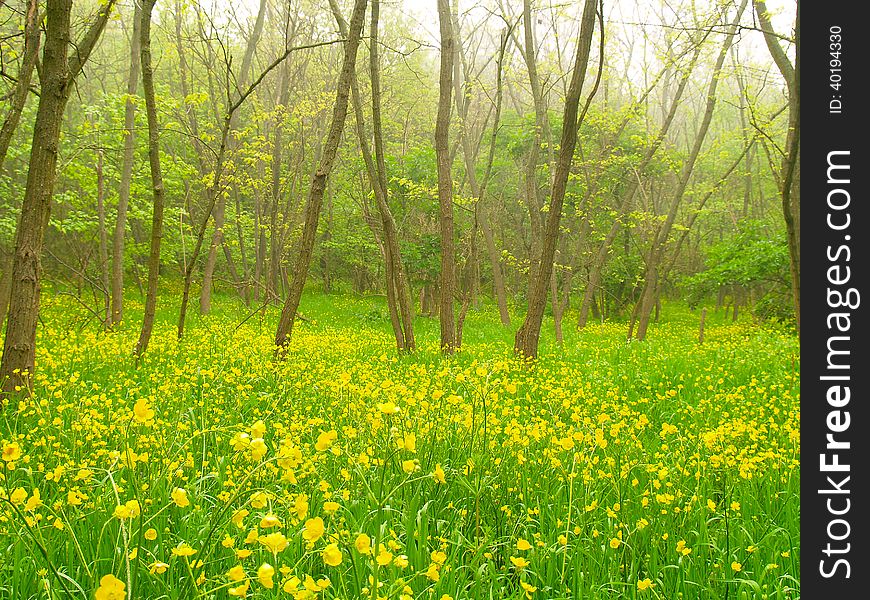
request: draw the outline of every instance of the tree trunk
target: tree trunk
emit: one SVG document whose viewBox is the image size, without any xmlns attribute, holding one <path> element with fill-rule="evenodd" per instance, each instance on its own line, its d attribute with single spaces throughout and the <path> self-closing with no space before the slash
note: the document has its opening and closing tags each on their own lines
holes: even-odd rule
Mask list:
<svg viewBox="0 0 870 600">
<path fill-rule="evenodd" d="M 475 160 L 480 146 L 473 147 L 468 133 L 467 122 L 469 103 L 465 96 L 470 92 L 468 74 L 465 74 L 465 91 L 457 83 L 455 91 L 457 110 L 462 120 L 462 125 L 460 129 L 461 143 L 469 185 L 476 200 L 474 207 L 474 227 L 472 234 L 469 260 L 474 270 L 472 287 L 478 280 L 476 233 L 478 226 L 483 232 L 488 255 L 493 273 L 494 287 L 502 325 L 510 325 L 510 318 L 507 309 L 506 296 L 500 258 L 496 250 L 491 229 L 487 219 L 485 208 L 485 196 L 492 170 L 501 115 L 503 95 L 502 84 L 504 53 L 513 27 L 509 27 L 502 33 L 497 61 L 496 78 L 495 111 L 486 165 L 482 181 L 478 184 L 475 168 Z M 469 304 L 464 298 L 460 318 L 463 322 Z M 463 64 L 465 63 L 463 51 L 461 44 L 456 45 Z M 458 325 L 457 345 L 461 344 L 461 327 Z M 459 34 L 458 19 L 455 19 L 456 25 L 455 35 Z M 474 292 L 473 286 L 468 292 Z"/>
<path fill-rule="evenodd" d="M 494 291 L 498 307 L 502 325 L 506 326 L 510 326 L 510 316 L 508 311 L 506 290 L 503 272 L 501 266 L 501 257 L 495 245 L 493 233 L 488 220 L 489 215 L 485 212 L 481 221 L 481 230 L 483 235 L 492 272 Z"/>
<path fill-rule="evenodd" d="M 765 2 L 759 0 L 755 0 L 754 5 L 764 36 L 765 42 L 774 61 L 786 82 L 788 93 L 788 131 L 784 156 L 782 162 L 780 182 L 780 191 L 782 212 L 786 226 L 792 285 L 792 293 L 797 330 L 800 334 L 800 117 L 800 19 L 799 2 L 797 3 L 795 21 L 795 65 L 791 63 L 781 46 L 779 40 L 772 27 Z"/>
<path fill-rule="evenodd" d="M 722 67 L 733 39 L 738 24 L 748 0 L 743 0 L 737 12 L 736 18 L 729 28 L 716 62 L 707 91 L 705 111 L 690 152 L 683 166 L 679 182 L 670 208 L 665 220 L 653 241 L 645 273 L 643 290 L 640 301 L 640 311 L 638 317 L 637 340 L 644 340 L 651 316 L 653 306 L 658 296 L 660 280 L 660 266 L 666 244 L 680 205 L 711 122 L 716 101 L 716 93 Z"/>
<path fill-rule="evenodd" d="M 451 166 L 449 142 L 449 130 L 452 98 L 452 83 L 455 40 L 453 34 L 452 21 L 448 0 L 437 0 L 441 47 L 440 54 L 439 99 L 434 138 L 437 166 L 438 196 L 439 202 L 440 258 L 440 343 L 443 353 L 452 354 L 456 347 L 454 313 L 455 265 L 454 231 Z"/>
<path fill-rule="evenodd" d="M 280 251 L 278 217 L 279 208 L 281 197 L 281 182 L 280 178 L 282 161 L 283 145 L 282 135 L 283 131 L 282 115 L 279 111 L 279 116 L 276 120 L 273 141 L 271 164 L 270 208 L 269 215 L 269 267 L 266 279 L 266 298 L 277 301 L 279 297 L 278 290 L 280 279 Z M 286 109 L 289 101 L 290 81 L 289 68 L 285 65 L 281 74 L 278 104 Z"/>
<path fill-rule="evenodd" d="M 140 41 L 141 9 L 139 3 L 135 3 L 130 51 L 130 65 L 127 84 L 127 99 L 125 103 L 124 132 L 124 146 L 116 220 L 113 235 L 112 268 L 112 324 L 119 324 L 123 318 L 123 278 L 126 223 L 132 178 L 135 144 L 135 122 L 136 104 L 133 97 L 137 92 L 140 68 Z"/>
<path fill-rule="evenodd" d="M 401 328 L 403 341 L 400 350 L 413 351 L 416 346 L 413 329 L 413 309 L 404 266 L 401 256 L 397 227 L 388 203 L 388 190 L 382 129 L 380 73 L 378 43 L 379 11 L 379 0 L 373 0 L 371 9 L 370 44 L 370 74 L 372 97 L 372 118 L 375 164 L 381 195 L 376 200 L 383 225 L 385 246 L 389 248 L 389 259 L 386 265 L 387 278 L 395 288 L 395 298 L 401 322 Z"/>
<path fill-rule="evenodd" d="M 61 126 L 65 107 L 73 88 L 74 82 L 100 37 L 116 0 L 109 0 L 92 19 L 83 36 L 76 45 L 77 53 L 69 59 L 71 0 L 58 0 L 47 6 L 46 36 L 41 69 L 41 90 L 34 126 L 26 188 L 16 234 L 15 255 L 12 270 L 12 285 L 0 375 L 0 388 L 5 393 L 31 389 L 35 360 L 35 343 L 40 297 L 41 259 L 45 233 L 49 223 L 51 200 L 56 179 L 56 169 Z"/>
<path fill-rule="evenodd" d="M 535 277 L 538 271 L 544 226 L 542 221 L 541 204 L 538 194 L 537 170 L 544 131 L 548 126 L 548 118 L 542 89 L 536 63 L 536 49 L 531 12 L 531 0 L 523 0 L 524 45 L 522 52 L 527 68 L 535 115 L 535 131 L 525 163 L 524 181 L 526 201 L 530 219 L 530 234 L 528 288 L 528 294 L 531 298 Z"/>
<path fill-rule="evenodd" d="M 318 167 L 312 180 L 305 210 L 305 220 L 292 280 L 277 328 L 275 342 L 278 351 L 287 347 L 291 338 L 293 326 L 310 264 L 327 180 L 335 159 L 346 119 L 351 83 L 365 15 L 367 0 L 355 0 L 347 39 L 345 43 L 343 63 L 337 84 L 336 97 L 331 124 Z"/>
<path fill-rule="evenodd" d="M 642 184 L 641 178 L 665 139 L 674 121 L 680 101 L 691 78 L 692 73 L 702 50 L 702 44 L 698 43 L 675 91 L 668 111 L 653 142 L 649 147 L 635 171 L 635 179 L 632 179 L 618 207 L 619 214 L 598 250 L 593 260 L 578 319 L 578 328 L 584 327 L 588 317 L 588 311 L 594 294 L 600 284 L 601 274 L 606 263 L 610 248 L 620 228 L 622 216 L 631 210 L 635 195 Z"/>
<path fill-rule="evenodd" d="M 5 159 L 14 133 L 20 121 L 20 117 L 30 93 L 30 87 L 33 71 L 38 61 L 38 52 L 40 44 L 41 34 L 40 24 L 41 20 L 38 8 L 38 0 L 28 0 L 26 8 L 24 36 L 24 51 L 20 68 L 9 108 L 0 131 L 0 173 L 2 173 Z M 2 325 L 2 318 L 0 318 L 0 325 Z"/>
<path fill-rule="evenodd" d="M 145 99 L 148 128 L 148 151 L 153 193 L 153 206 L 150 251 L 148 263 L 148 276 L 143 323 L 134 353 L 137 358 L 141 357 L 147 349 L 152 332 L 156 309 L 156 297 L 159 279 L 160 261 L 160 251 L 163 228 L 164 201 L 165 193 L 161 170 L 160 155 L 159 125 L 157 119 L 157 113 L 151 57 L 151 17 L 156 0 L 143 0 L 140 31 L 140 45 L 143 91 Z"/>
<path fill-rule="evenodd" d="M 97 206 L 99 241 L 99 255 L 102 291 L 104 295 L 104 310 L 103 321 L 104 327 L 108 327 L 111 322 L 111 301 L 109 289 L 110 279 L 109 271 L 108 244 L 108 236 L 106 227 L 105 210 L 105 202 L 103 164 L 103 151 L 99 148 L 98 155 L 96 173 L 97 177 Z"/>
<path fill-rule="evenodd" d="M 534 279 L 532 293 L 529 298 L 526 318 L 515 335 L 515 351 L 527 358 L 537 358 L 539 336 L 552 272 L 563 202 L 577 138 L 579 102 L 586 73 L 591 46 L 597 2 L 593 0 L 586 0 L 582 17 L 576 56 L 565 105 L 563 120 L 563 127 L 557 164 L 553 180 L 549 210 L 540 259 L 540 267 Z"/>
</svg>

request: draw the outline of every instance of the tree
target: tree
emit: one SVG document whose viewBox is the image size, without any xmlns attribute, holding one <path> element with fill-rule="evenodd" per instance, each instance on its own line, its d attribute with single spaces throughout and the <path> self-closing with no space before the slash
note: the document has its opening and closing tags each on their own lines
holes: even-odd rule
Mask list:
<svg viewBox="0 0 870 600">
<path fill-rule="evenodd" d="M 375 153 L 374 158 L 370 150 L 357 78 L 354 73 L 351 82 L 351 100 L 354 111 L 358 141 L 381 220 L 383 239 L 382 245 L 385 263 L 386 292 L 391 322 L 398 350 L 413 351 L 416 345 L 413 330 L 411 299 L 399 245 L 397 226 L 387 200 L 388 191 L 381 119 L 380 68 L 378 62 L 378 42 L 379 0 L 373 0 L 371 14 L 370 73 L 372 92 L 372 116 Z M 342 35 L 347 37 L 347 23 L 341 15 L 335 0 L 330 0 L 330 5 Z"/>
<path fill-rule="evenodd" d="M 112 298 L 111 321 L 116 324 L 121 322 L 123 317 L 124 257 L 127 212 L 129 203 L 133 169 L 135 142 L 135 123 L 136 105 L 135 96 L 137 91 L 140 71 L 140 43 L 141 9 L 138 2 L 134 2 L 133 24 L 130 45 L 130 64 L 127 83 L 127 97 L 125 103 L 124 130 L 124 145 L 121 177 L 119 187 L 117 212 L 113 238 L 111 294 Z"/>
<path fill-rule="evenodd" d="M 782 214 L 785 222 L 790 261 L 790 268 L 795 319 L 798 333 L 800 332 L 800 8 L 800 3 L 796 1 L 796 10 L 794 31 L 795 57 L 794 65 L 788 58 L 772 26 L 765 1 L 754 0 L 753 4 L 769 51 L 787 86 L 788 100 L 788 132 L 778 180 Z"/>
<path fill-rule="evenodd" d="M 453 199 L 451 168 L 451 158 L 448 139 L 452 99 L 454 48 L 455 43 L 449 4 L 447 0 L 437 0 L 441 46 L 440 53 L 439 97 L 434 139 L 437 164 L 440 242 L 440 339 L 442 351 L 451 355 L 455 350 L 456 344 L 454 314 L 455 265 Z"/>
<path fill-rule="evenodd" d="M 47 5 L 45 43 L 40 74 L 41 90 L 34 127 L 26 188 L 16 234 L 15 258 L 13 263 L 11 295 L 0 375 L 0 388 L 4 393 L 31 388 L 35 360 L 35 343 L 40 297 L 41 259 L 46 229 L 48 225 L 55 182 L 59 139 L 65 108 L 74 87 L 74 83 L 99 39 L 115 3 L 109 0 L 99 8 L 82 37 L 75 45 L 76 51 L 69 56 L 72 0 L 53 0 Z"/>
<path fill-rule="evenodd" d="M 348 30 L 348 37 L 345 43 L 342 67 L 337 84 L 332 120 L 322 153 L 319 165 L 312 180 L 305 209 L 305 221 L 294 268 L 294 276 L 281 315 L 276 333 L 275 343 L 278 351 L 286 348 L 289 343 L 304 285 L 310 265 L 327 179 L 332 169 L 346 120 L 350 88 L 366 10 L 367 0 L 355 0 Z"/>
<path fill-rule="evenodd" d="M 153 69 L 151 57 L 151 23 L 152 13 L 156 0 L 143 0 L 140 29 L 140 45 L 142 80 L 148 126 L 148 151 L 153 193 L 153 206 L 150 251 L 148 263 L 148 279 L 143 321 L 140 335 L 134 350 L 134 356 L 141 357 L 147 349 L 152 332 L 156 308 L 156 296 L 159 278 L 160 264 L 160 251 L 163 232 L 163 220 L 165 192 L 161 168 L 159 128 L 154 88 Z"/>
<path fill-rule="evenodd" d="M 579 104 L 588 64 L 595 21 L 596 0 L 585 0 L 574 65 L 564 108 L 562 133 L 546 223 L 538 267 L 533 278 L 526 317 L 515 336 L 515 351 L 526 358 L 536 358 L 541 327 L 552 272 L 562 210 L 569 173 L 577 140 Z"/>
<path fill-rule="evenodd" d="M 690 152 L 682 167 L 679 181 L 666 218 L 654 236 L 646 263 L 643 292 L 638 303 L 639 311 L 637 332 L 636 336 L 638 340 L 644 340 L 646 334 L 653 308 L 658 295 L 661 274 L 660 269 L 665 250 L 665 245 L 668 240 L 676 218 L 678 210 L 687 188 L 710 125 L 716 103 L 716 94 L 722 68 L 747 2 L 743 0 L 732 23 L 727 32 L 715 64 L 707 90 L 705 109 Z M 630 330 L 634 323 L 633 317 Z"/>
</svg>

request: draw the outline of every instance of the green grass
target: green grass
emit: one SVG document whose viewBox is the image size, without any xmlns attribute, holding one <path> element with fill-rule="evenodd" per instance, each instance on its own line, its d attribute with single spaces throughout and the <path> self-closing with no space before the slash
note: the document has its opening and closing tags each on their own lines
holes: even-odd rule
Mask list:
<svg viewBox="0 0 870 600">
<path fill-rule="evenodd" d="M 93 598 L 103 577 L 112 573 L 135 598 L 228 598 L 230 590 L 255 598 L 467 598 L 799 598 L 799 371 L 797 338 L 783 327 L 731 321 L 709 309 L 705 343 L 697 345 L 698 312 L 668 304 L 645 342 L 626 342 L 626 323 L 593 324 L 578 333 L 571 312 L 565 318 L 565 344 L 556 346 L 547 320 L 538 362 L 525 365 L 512 354 L 513 328 L 503 328 L 492 305 L 468 314 L 463 350 L 450 359 L 438 353 L 438 319 L 416 318 L 418 353 L 396 355 L 383 299 L 306 295 L 288 356 L 276 361 L 272 345 L 278 308 L 255 314 L 234 297 L 217 296 L 212 316 L 191 315 L 184 340 L 175 340 L 176 300 L 165 295 L 149 352 L 138 366 L 129 355 L 138 334 L 139 307 L 131 300 L 129 321 L 117 331 L 102 333 L 86 311 L 67 298 L 46 299 L 40 331 L 35 396 L 4 407 L 0 433 L 5 449 L 17 443 L 22 455 L 6 463 L 0 515 L 0 598 Z M 267 513 L 277 516 L 281 527 L 258 528 L 257 538 L 280 530 L 288 547 L 274 554 L 251 533 Z M 384 547 L 382 565 L 354 547 L 360 532 Z M 324 519 L 325 534 L 310 544 L 301 534 L 314 516 Z M 119 520 L 115 507 L 135 499 L 142 512 Z M 256 575 L 263 562 L 274 567 L 271 590 Z M 186 490 L 191 506 L 178 506 L 170 496 L 175 487 Z M 328 566 L 322 552 L 334 543 L 342 563 Z M 304 592 L 306 577 L 331 583 L 316 592 Z M 136 402 L 155 413 L 143 423 L 133 416 Z M 249 587 L 225 574 L 241 564 Z M 266 452 L 260 457 L 249 441 L 261 434 Z M 197 552 L 188 557 L 172 554 L 184 542 Z M 250 512 L 236 526 L 231 517 L 243 509 Z M 169 565 L 164 573 L 148 572 L 157 562 Z M 336 512 L 323 509 L 326 502 L 338 502 Z M 432 476 L 442 469 L 444 484 Z"/>
</svg>

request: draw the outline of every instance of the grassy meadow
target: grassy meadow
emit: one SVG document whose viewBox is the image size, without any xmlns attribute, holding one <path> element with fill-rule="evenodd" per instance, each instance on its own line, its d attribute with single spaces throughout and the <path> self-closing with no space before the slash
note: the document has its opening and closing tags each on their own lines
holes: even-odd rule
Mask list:
<svg viewBox="0 0 870 600">
<path fill-rule="evenodd" d="M 799 355 L 797 336 L 782 326 L 753 323 L 748 313 L 736 324 L 709 309 L 704 345 L 698 345 L 698 312 L 668 304 L 644 342 L 626 342 L 626 323 L 593 324 L 578 333 L 568 312 L 563 347 L 556 346 L 548 320 L 538 362 L 526 365 L 512 356 L 513 329 L 501 328 L 493 306 L 469 314 L 462 351 L 448 360 L 438 353 L 438 320 L 417 318 L 418 353 L 397 356 L 382 299 L 306 295 L 288 356 L 280 361 L 272 356 L 277 307 L 254 315 L 235 298 L 217 297 L 213 316 L 191 315 L 184 340 L 175 340 L 175 296 L 162 297 L 154 339 L 140 365 L 131 358 L 142 308 L 129 300 L 129 321 L 118 331 L 103 333 L 90 313 L 68 297 L 45 294 L 38 343 L 35 394 L 3 406 L 0 422 L 0 598 L 167 599 L 185 598 L 410 599 L 782 599 L 799 597 Z"/>
</svg>

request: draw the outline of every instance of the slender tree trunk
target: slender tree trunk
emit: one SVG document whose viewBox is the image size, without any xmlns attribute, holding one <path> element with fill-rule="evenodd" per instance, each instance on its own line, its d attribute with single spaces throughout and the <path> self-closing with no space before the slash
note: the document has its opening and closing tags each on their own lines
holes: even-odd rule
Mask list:
<svg viewBox="0 0 870 600">
<path fill-rule="evenodd" d="M 380 217 L 383 240 L 379 242 L 385 261 L 385 286 L 389 312 L 398 350 L 414 351 L 415 345 L 413 330 L 411 300 L 398 242 L 398 230 L 387 200 L 387 183 L 381 122 L 380 91 L 380 68 L 378 64 L 378 40 L 379 2 L 372 1 L 369 66 L 372 92 L 372 117 L 375 154 L 373 158 L 369 144 L 358 83 L 355 73 L 351 80 L 351 100 L 355 117 L 357 138 Z M 347 23 L 341 15 L 336 0 L 330 0 L 330 6 L 343 36 L 347 36 Z M 377 234 L 371 223 L 370 228 Z"/>
<path fill-rule="evenodd" d="M 413 329 L 413 308 L 407 279 L 399 245 L 399 236 L 396 224 L 388 203 L 388 190 L 382 127 L 379 52 L 378 44 L 379 12 L 380 0 L 372 0 L 370 35 L 370 74 L 372 97 L 372 121 L 375 156 L 375 165 L 381 194 L 376 196 L 376 200 L 383 225 L 385 246 L 389 247 L 389 259 L 386 265 L 387 277 L 395 289 L 395 298 L 400 318 L 403 342 L 400 350 L 413 351 L 416 345 Z"/>
<path fill-rule="evenodd" d="M 455 266 L 454 231 L 451 166 L 449 143 L 449 133 L 454 52 L 455 39 L 453 35 L 450 8 L 448 0 L 437 0 L 441 43 L 440 56 L 439 99 L 435 131 L 435 149 L 436 155 L 439 205 L 440 247 L 441 252 L 440 265 L 440 342 L 442 351 L 451 355 L 455 350 L 456 344 L 454 314 Z"/>
<path fill-rule="evenodd" d="M 501 323 L 505 326 L 510 326 L 510 316 L 507 305 L 507 296 L 503 272 L 501 268 L 501 257 L 496 247 L 492 230 L 488 221 L 489 215 L 485 212 L 481 221 L 481 230 L 483 235 L 492 272 L 494 291 L 499 311 Z"/>
<path fill-rule="evenodd" d="M 106 227 L 105 210 L 105 196 L 103 166 L 103 151 L 99 148 L 98 153 L 96 173 L 97 177 L 97 205 L 99 240 L 99 254 L 102 292 L 104 295 L 104 313 L 103 322 L 105 327 L 109 326 L 111 322 L 111 301 L 109 288 L 110 284 L 108 248 L 108 236 Z"/>
<path fill-rule="evenodd" d="M 6 393 L 31 389 L 35 360 L 35 344 L 40 296 L 41 260 L 45 234 L 49 221 L 51 200 L 56 179 L 56 170 L 60 132 L 65 107 L 73 88 L 74 82 L 100 37 L 114 5 L 114 0 L 109 0 L 92 19 L 83 36 L 76 44 L 77 52 L 69 59 L 71 0 L 56 0 L 46 7 L 46 35 L 41 70 L 41 90 L 34 126 L 26 188 L 16 234 L 15 255 L 12 270 L 12 285 L 0 374 L 0 389 Z"/>
<path fill-rule="evenodd" d="M 643 291 L 641 297 L 637 332 L 636 336 L 638 340 L 644 340 L 647 331 L 653 307 L 657 299 L 660 282 L 660 267 L 666 243 L 668 239 L 680 205 L 691 177 L 697 159 L 709 128 L 716 102 L 716 93 L 722 67 L 734 37 L 736 29 L 748 0 L 743 0 L 729 29 L 715 64 L 707 92 L 705 110 L 689 155 L 684 163 L 679 182 L 670 208 L 665 220 L 653 241 L 645 271 Z"/>
<path fill-rule="evenodd" d="M 345 44 L 343 62 L 337 85 L 336 96 L 331 124 L 318 167 L 312 180 L 305 210 L 305 220 L 292 280 L 276 332 L 276 349 L 280 351 L 288 345 L 291 335 L 303 289 L 310 265 L 327 179 L 334 163 L 346 119 L 352 76 L 355 70 L 355 64 L 365 15 L 367 0 L 355 0 L 347 40 Z"/>
<path fill-rule="evenodd" d="M 764 35 L 765 42 L 774 61 L 786 82 L 789 97 L 788 112 L 788 130 L 785 152 L 782 162 L 780 181 L 781 208 L 786 227 L 792 285 L 792 294 L 797 330 L 800 334 L 800 117 L 800 3 L 797 1 L 795 20 L 795 62 L 793 66 L 784 51 L 772 27 L 765 2 L 756 0 L 753 5 Z"/>
<path fill-rule="evenodd" d="M 275 300 L 279 299 L 278 284 L 280 280 L 280 258 L 278 216 L 278 210 L 281 199 L 281 171 L 283 147 L 282 135 L 283 131 L 283 115 L 280 108 L 275 124 L 271 161 L 270 213 L 269 224 L 270 235 L 269 272 L 266 280 L 267 290 L 267 297 Z M 289 69 L 286 65 L 282 70 L 280 81 L 279 104 L 285 110 L 289 101 L 290 81 Z"/>
<path fill-rule="evenodd" d="M 554 175 L 549 210 L 538 271 L 534 279 L 532 293 L 529 298 L 527 316 L 515 335 L 515 351 L 527 358 L 537 358 L 538 344 L 542 322 L 552 271 L 563 203 L 570 169 L 577 140 L 579 103 L 590 54 L 596 10 L 596 0 L 585 0 L 575 61 L 564 109 L 563 126 L 556 169 Z"/>
<path fill-rule="evenodd" d="M 5 159 L 14 133 L 20 121 L 20 117 L 30 93 L 30 87 L 33 71 L 38 61 L 38 52 L 40 45 L 41 36 L 38 0 L 28 0 L 26 7 L 24 37 L 24 51 L 18 76 L 6 116 L 0 129 L 0 173 L 2 173 Z M 1 326 L 4 318 L 0 318 Z"/>
<path fill-rule="evenodd" d="M 123 288 L 124 256 L 126 223 L 132 177 L 135 146 L 135 122 L 136 104 L 134 98 L 137 92 L 140 69 L 140 40 L 141 10 L 139 2 L 135 2 L 130 52 L 130 65 L 127 84 L 127 99 L 125 103 L 124 132 L 124 146 L 116 220 L 113 235 L 112 268 L 112 323 L 117 324 L 123 320 Z"/>
<path fill-rule="evenodd" d="M 203 270 L 203 277 L 202 286 L 200 292 L 200 314 L 207 314 L 210 312 L 214 275 L 217 263 L 218 250 L 223 244 L 223 230 L 225 223 L 225 195 L 221 193 L 218 199 L 217 199 L 213 213 L 214 227 L 210 244 Z"/>
<path fill-rule="evenodd" d="M 589 309 L 600 282 L 603 269 L 606 263 L 610 248 L 620 228 L 622 216 L 632 209 L 635 194 L 639 191 L 642 182 L 641 178 L 665 139 L 674 121 L 680 102 L 690 80 L 693 71 L 702 50 L 702 44 L 698 43 L 675 91 L 668 111 L 653 142 L 649 147 L 635 171 L 635 178 L 630 182 L 627 190 L 622 199 L 618 208 L 619 214 L 599 247 L 594 259 L 589 273 L 588 282 L 581 305 L 578 320 L 578 328 L 585 327 Z"/>
<path fill-rule="evenodd" d="M 156 297 L 159 279 L 160 261 L 160 252 L 163 229 L 163 220 L 165 191 L 161 171 L 159 129 L 154 89 L 153 70 L 151 58 L 151 17 L 156 0 L 143 0 L 140 31 L 140 46 L 142 79 L 148 127 L 148 151 L 153 193 L 153 206 L 150 251 L 148 263 L 148 278 L 143 323 L 134 353 L 137 358 L 142 356 L 147 349 L 151 337 L 156 310 Z"/>
</svg>

